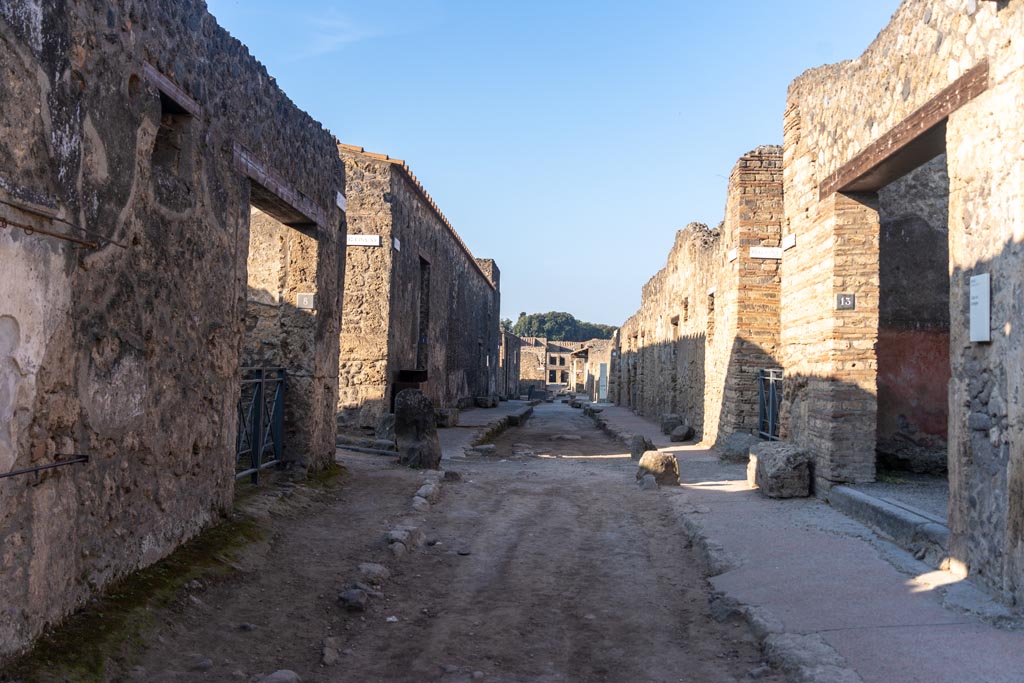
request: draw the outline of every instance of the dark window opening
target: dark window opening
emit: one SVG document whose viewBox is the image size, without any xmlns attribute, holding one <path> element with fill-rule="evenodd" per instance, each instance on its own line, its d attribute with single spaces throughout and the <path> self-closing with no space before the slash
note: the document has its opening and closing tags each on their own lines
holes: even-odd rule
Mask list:
<svg viewBox="0 0 1024 683">
<path fill-rule="evenodd" d="M 160 125 L 157 131 L 151 157 L 151 167 L 156 199 L 162 205 L 179 210 L 183 210 L 191 206 L 193 201 L 192 183 L 193 179 L 193 141 L 192 126 L 193 118 L 187 110 L 161 91 L 160 95 L 161 109 Z"/>
<path fill-rule="evenodd" d="M 564 383 L 568 383 L 569 379 L 569 375 L 568 371 L 561 371 L 561 382 Z"/>
<path fill-rule="evenodd" d="M 549 371 L 549 376 L 548 381 L 552 384 L 556 382 L 556 371 L 552 370 L 553 371 Z"/>
</svg>

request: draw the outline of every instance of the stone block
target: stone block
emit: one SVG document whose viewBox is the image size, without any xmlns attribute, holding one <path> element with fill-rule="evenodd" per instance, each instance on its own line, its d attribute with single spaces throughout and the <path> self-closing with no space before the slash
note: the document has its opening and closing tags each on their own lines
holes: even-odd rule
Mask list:
<svg viewBox="0 0 1024 683">
<path fill-rule="evenodd" d="M 440 428 L 449 428 L 458 426 L 460 413 L 459 408 L 440 408 L 435 411 L 436 419 L 436 426 Z"/>
<path fill-rule="evenodd" d="M 492 408 L 497 407 L 498 403 L 496 396 L 479 396 L 475 398 L 475 403 L 477 407 L 482 408 Z"/>
<path fill-rule="evenodd" d="M 748 483 L 759 488 L 762 494 L 768 497 L 777 498 L 806 497 L 811 495 L 811 455 L 800 446 L 788 442 L 776 441 L 759 443 L 750 448 L 750 456 L 747 473 Z"/>
<path fill-rule="evenodd" d="M 395 431 L 399 454 L 399 463 L 413 467 L 435 469 L 439 468 L 441 457 L 441 449 L 437 434 L 435 410 L 430 400 L 421 391 L 414 389 L 405 389 L 398 393 L 395 403 Z"/>
<path fill-rule="evenodd" d="M 659 485 L 678 485 L 679 481 L 678 461 L 674 455 L 655 450 L 649 450 L 642 455 L 639 462 L 636 478 L 639 482 L 646 475 L 652 475 Z"/>
<path fill-rule="evenodd" d="M 630 447 L 631 459 L 636 460 L 640 460 L 645 452 L 657 450 L 652 441 L 646 437 L 639 435 L 634 435 L 630 441 Z"/>
</svg>

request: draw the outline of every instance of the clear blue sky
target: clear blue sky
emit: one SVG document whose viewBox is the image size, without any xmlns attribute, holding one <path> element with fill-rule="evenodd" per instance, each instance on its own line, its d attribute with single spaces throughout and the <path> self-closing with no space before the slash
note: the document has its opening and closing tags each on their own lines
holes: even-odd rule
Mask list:
<svg viewBox="0 0 1024 683">
<path fill-rule="evenodd" d="M 262 61 L 291 98 L 343 141 L 406 160 L 477 257 L 496 258 L 502 273 L 502 316 L 516 319 L 518 312 L 566 311 L 590 322 L 619 325 L 638 308 L 641 286 L 664 264 L 676 230 L 695 220 L 715 226 L 723 217 L 727 177 L 737 157 L 761 144 L 780 144 L 786 92 L 790 81 L 808 68 L 858 56 L 889 20 L 899 0 L 561 1 L 349 0 L 208 0 L 211 12 Z"/>
</svg>

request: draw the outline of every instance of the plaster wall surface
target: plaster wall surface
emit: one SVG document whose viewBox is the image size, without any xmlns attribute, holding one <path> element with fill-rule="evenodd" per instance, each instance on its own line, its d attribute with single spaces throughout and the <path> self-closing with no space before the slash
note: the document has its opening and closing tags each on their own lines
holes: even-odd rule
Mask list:
<svg viewBox="0 0 1024 683">
<path fill-rule="evenodd" d="M 112 581 L 161 558 L 230 508 L 233 496 L 236 411 L 246 315 L 249 226 L 256 172 L 239 169 L 236 144 L 276 173 L 275 180 L 300 190 L 318 219 L 315 280 L 319 296 L 308 384 L 293 393 L 307 407 L 301 460 L 312 468 L 331 459 L 344 222 L 333 198 L 344 189 L 344 174 L 330 134 L 290 102 L 244 47 L 221 29 L 198 0 L 103 5 L 30 0 L 0 3 L 0 102 L 0 218 L 97 243 L 95 248 L 14 228 L 0 229 L 0 472 L 52 463 L 76 452 L 90 455 L 90 462 L 0 480 L 0 659 L 25 648 L 34 637 Z M 162 90 L 199 107 L 188 116 Z"/>
</svg>

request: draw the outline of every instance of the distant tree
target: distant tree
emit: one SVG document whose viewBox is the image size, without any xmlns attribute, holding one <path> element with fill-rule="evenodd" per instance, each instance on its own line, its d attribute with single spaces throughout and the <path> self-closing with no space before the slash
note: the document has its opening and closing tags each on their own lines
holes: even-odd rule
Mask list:
<svg viewBox="0 0 1024 683">
<path fill-rule="evenodd" d="M 579 321 L 569 313 L 552 311 L 547 313 L 529 314 L 521 313 L 519 318 L 512 328 L 513 333 L 519 336 L 528 336 L 545 337 L 553 341 L 585 341 L 596 338 L 601 339 L 609 339 L 617 327 Z"/>
<path fill-rule="evenodd" d="M 508 332 L 512 331 L 513 324 L 511 319 L 505 318 L 500 320 L 499 326 L 501 331 Z"/>
</svg>

